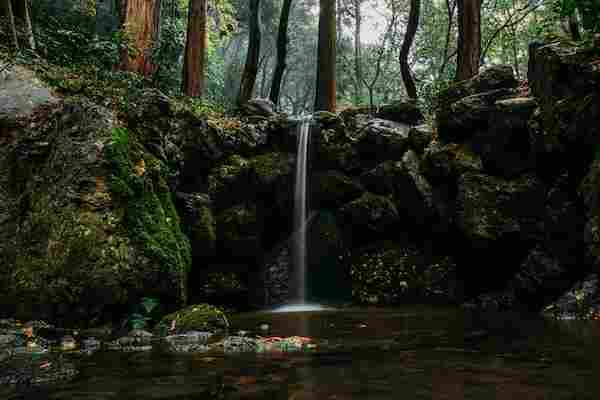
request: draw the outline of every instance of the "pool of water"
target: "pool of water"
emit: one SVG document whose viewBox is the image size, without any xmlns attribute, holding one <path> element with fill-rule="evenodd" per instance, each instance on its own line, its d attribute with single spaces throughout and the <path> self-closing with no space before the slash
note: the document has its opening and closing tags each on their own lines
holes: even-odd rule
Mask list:
<svg viewBox="0 0 600 400">
<path fill-rule="evenodd" d="M 529 315 L 476 313 L 454 308 L 410 306 L 396 309 L 353 309 L 282 313 L 253 313 L 232 317 L 233 328 L 270 336 L 309 336 L 317 346 L 311 352 L 244 354 L 203 353 L 185 355 L 174 355 L 157 352 L 137 353 L 102 352 L 73 361 L 81 372 L 71 381 L 55 386 L 21 389 L 0 388 L 0 398 L 63 399 L 174 399 L 257 399 L 318 400 L 436 399 L 600 399 L 600 326 L 598 322 L 552 321 Z M 269 324 L 269 332 L 258 329 L 263 324 Z"/>
</svg>

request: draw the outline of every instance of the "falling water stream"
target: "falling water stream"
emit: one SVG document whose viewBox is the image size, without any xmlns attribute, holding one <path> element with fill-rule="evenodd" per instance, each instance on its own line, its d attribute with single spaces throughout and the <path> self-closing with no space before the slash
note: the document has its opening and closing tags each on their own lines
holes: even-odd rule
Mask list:
<svg viewBox="0 0 600 400">
<path fill-rule="evenodd" d="M 308 159 L 307 155 L 310 129 L 310 118 L 305 117 L 300 120 L 298 131 L 297 159 L 294 201 L 294 230 L 296 237 L 294 241 L 293 262 L 295 273 L 296 291 L 295 295 L 297 303 L 306 304 L 306 236 L 307 206 L 306 195 L 307 163 Z"/>
</svg>

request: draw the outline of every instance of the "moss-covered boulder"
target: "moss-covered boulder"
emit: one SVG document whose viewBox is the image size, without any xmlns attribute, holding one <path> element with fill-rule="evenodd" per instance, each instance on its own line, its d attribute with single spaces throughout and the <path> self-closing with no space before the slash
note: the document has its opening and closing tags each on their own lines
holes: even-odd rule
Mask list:
<svg viewBox="0 0 600 400">
<path fill-rule="evenodd" d="M 203 303 L 189 306 L 162 317 L 162 322 L 170 326 L 175 320 L 175 329 L 179 332 L 194 331 L 218 333 L 224 333 L 229 327 L 229 323 L 224 311 L 217 307 Z"/>
<path fill-rule="evenodd" d="M 212 170 L 208 178 L 208 190 L 216 208 L 223 209 L 235 204 L 243 200 L 248 201 L 255 200 L 259 197 L 278 197 L 282 202 L 289 194 L 290 182 L 293 182 L 292 173 L 295 159 L 288 153 L 273 152 L 259 155 L 249 159 L 236 155 L 231 156 L 220 165 Z"/>
<path fill-rule="evenodd" d="M 378 118 L 411 125 L 415 125 L 423 122 L 424 116 L 417 106 L 416 101 L 404 100 L 400 100 L 392 103 L 382 105 L 377 108 L 375 115 Z"/>
<path fill-rule="evenodd" d="M 397 209 L 393 201 L 388 197 L 366 192 L 361 197 L 348 203 L 340 208 L 337 213 L 340 223 L 342 227 L 349 239 L 349 243 L 353 246 L 359 243 L 369 242 L 385 234 L 392 227 L 400 221 L 400 217 Z"/>
<path fill-rule="evenodd" d="M 472 147 L 469 143 L 459 144 L 455 143 L 443 144 L 435 140 L 426 148 L 422 158 L 421 167 L 422 173 L 432 182 L 436 184 L 443 184 L 448 182 L 469 171 L 480 172 L 483 170 L 483 164 L 480 156 L 473 151 Z"/>
<path fill-rule="evenodd" d="M 393 199 L 395 207 L 404 221 L 409 221 L 413 224 L 422 225 L 433 215 L 432 192 L 431 186 L 419 171 L 419 162 L 415 153 L 409 150 L 401 161 L 386 161 L 361 176 L 361 181 L 370 192 L 380 195 L 389 195 Z"/>
<path fill-rule="evenodd" d="M 531 240 L 540 239 L 544 210 L 543 206 L 546 195 L 545 185 L 534 175 L 526 175 L 514 180 L 507 180 L 474 172 L 468 172 L 459 177 L 456 216 L 458 227 L 466 236 L 473 240 L 498 240 L 504 235 L 516 236 L 523 240 Z"/>
<path fill-rule="evenodd" d="M 359 303 L 388 305 L 402 303 L 409 301 L 456 301 L 455 280 L 456 267 L 451 257 L 443 254 L 436 254 L 433 248 L 426 249 L 402 240 L 400 241 L 384 241 L 354 250 L 351 254 L 351 273 L 353 300 Z"/>
<path fill-rule="evenodd" d="M 496 101 L 494 107 L 495 109 L 490 118 L 489 128 L 475 135 L 473 139 L 473 145 L 481 156 L 485 170 L 489 173 L 510 178 L 531 170 L 535 167 L 534 153 L 531 149 L 531 142 L 529 136 L 529 120 L 537 106 L 537 101 L 529 96 Z"/>
<path fill-rule="evenodd" d="M 310 178 L 312 194 L 311 200 L 312 204 L 312 208 L 324 208 L 335 209 L 348 202 L 353 200 L 361 195 L 364 191 L 360 183 L 337 171 L 333 170 L 316 173 Z"/>
<path fill-rule="evenodd" d="M 179 210 L 181 210 L 182 224 L 183 229 L 190 241 L 192 249 L 192 254 L 196 260 L 208 259 L 216 254 L 216 222 L 212 208 L 212 203 L 209 196 L 204 193 L 186 193 L 178 192 L 176 195 Z"/>
<path fill-rule="evenodd" d="M 410 127 L 408 134 L 410 148 L 414 150 L 417 154 L 422 155 L 425 150 L 436 136 L 435 130 L 430 126 L 426 124 Z"/>
<path fill-rule="evenodd" d="M 38 107 L 12 124 L 2 124 L 3 131 L 8 125 L 14 134 L 3 138 L 0 148 L 0 208 L 1 212 L 0 279 L 3 303 L 23 318 L 41 318 L 92 323 L 116 317 L 111 314 L 145 294 L 160 297 L 162 303 L 169 306 L 184 303 L 186 298 L 186 275 L 191 263 L 189 242 L 180 229 L 180 223 L 167 182 L 167 166 L 144 147 L 136 134 L 118 126 L 113 113 L 84 99 L 74 97 L 55 103 L 58 108 Z"/>
<path fill-rule="evenodd" d="M 255 261 L 261 251 L 261 246 L 262 222 L 257 215 L 257 209 L 255 205 L 236 205 L 218 214 L 216 220 L 216 229 L 218 240 L 219 255 L 221 259 Z"/>
<path fill-rule="evenodd" d="M 366 166 L 389 160 L 401 160 L 409 145 L 408 134 L 409 126 L 405 124 L 379 119 L 371 119 L 358 135 L 358 140 L 355 146 L 360 155 L 361 163 Z"/>
</svg>

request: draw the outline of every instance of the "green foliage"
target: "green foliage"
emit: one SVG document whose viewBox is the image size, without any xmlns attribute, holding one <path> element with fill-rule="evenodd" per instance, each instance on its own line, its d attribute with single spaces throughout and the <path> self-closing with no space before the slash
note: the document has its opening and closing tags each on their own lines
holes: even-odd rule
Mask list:
<svg viewBox="0 0 600 400">
<path fill-rule="evenodd" d="M 125 322 L 128 323 L 131 329 L 147 329 L 147 327 L 158 320 L 157 311 L 159 308 L 160 303 L 159 299 L 151 297 L 143 297 L 137 305 L 135 306 L 133 311 Z"/>
<path fill-rule="evenodd" d="M 158 263 L 165 271 L 176 273 L 180 276 L 188 272 L 191 264 L 191 250 L 189 242 L 180 229 L 179 218 L 172 200 L 171 194 L 162 174 L 166 172 L 161 162 L 151 155 L 145 152 L 137 140 L 133 138 L 131 132 L 123 128 L 116 128 L 113 132 L 113 139 L 106 151 L 107 157 L 111 164 L 112 173 L 111 178 L 111 190 L 126 207 L 126 228 L 128 232 L 128 236 L 141 245 L 146 256 Z"/>
<path fill-rule="evenodd" d="M 553 5 L 553 10 L 562 17 L 574 15 L 578 10 L 583 28 L 594 33 L 600 33 L 600 3 L 596 0 L 556 0 Z"/>
</svg>

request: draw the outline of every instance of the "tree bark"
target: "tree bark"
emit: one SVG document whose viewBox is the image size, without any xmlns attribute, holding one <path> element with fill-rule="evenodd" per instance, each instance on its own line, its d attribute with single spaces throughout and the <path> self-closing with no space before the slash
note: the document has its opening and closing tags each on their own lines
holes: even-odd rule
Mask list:
<svg viewBox="0 0 600 400">
<path fill-rule="evenodd" d="M 249 37 L 248 48 L 244 70 L 241 81 L 240 89 L 237 101 L 238 105 L 241 105 L 247 102 L 252 97 L 258 69 L 261 36 L 259 20 L 260 0 L 249 0 L 250 21 L 249 22 Z"/>
<path fill-rule="evenodd" d="M 124 30 L 130 41 L 130 45 L 134 48 L 135 54 L 130 55 L 127 50 L 123 51 L 121 68 L 128 71 L 140 73 L 146 77 L 150 77 L 156 71 L 156 66 L 152 63 L 151 58 L 154 42 L 158 39 L 160 24 L 160 14 L 161 0 L 127 0 L 125 7 Z"/>
<path fill-rule="evenodd" d="M 13 11 L 12 10 L 11 0 L 5 0 L 7 17 L 8 17 L 10 26 L 11 35 L 14 45 L 14 46 L 17 51 L 20 49 L 18 39 L 16 28 Z"/>
<path fill-rule="evenodd" d="M 406 32 L 403 43 L 401 48 L 399 57 L 401 73 L 408 97 L 415 100 L 417 97 L 417 92 L 414 80 L 412 76 L 408 60 L 409 53 L 415 37 L 419 22 L 420 8 L 420 0 L 411 0 L 408 23 Z"/>
<path fill-rule="evenodd" d="M 36 50 L 36 45 L 30 16 L 28 0 L 12 0 L 12 6 L 13 14 L 15 18 L 20 20 L 24 23 L 27 39 L 27 43 L 29 48 L 34 51 Z"/>
<path fill-rule="evenodd" d="M 288 35 L 288 26 L 289 18 L 292 2 L 292 0 L 284 0 L 282 7 L 278 29 L 277 44 L 277 58 L 275 70 L 273 76 L 269 98 L 277 107 L 279 101 L 282 79 L 286 66 Z"/>
<path fill-rule="evenodd" d="M 205 57 L 207 41 L 207 18 L 208 0 L 192 0 L 189 4 L 188 22 L 187 35 L 183 68 L 183 86 L 182 90 L 187 96 L 194 97 L 202 97 L 204 89 L 204 85 Z"/>
<path fill-rule="evenodd" d="M 336 108 L 336 4 L 335 0 L 320 0 L 319 31 L 316 89 L 315 105 L 314 107 L 315 111 L 326 111 L 335 112 Z"/>
<path fill-rule="evenodd" d="M 481 0 L 457 0 L 458 10 L 458 28 L 459 32 L 457 50 L 457 71 L 455 80 L 460 81 L 468 79 L 476 75 L 479 70 L 479 66 L 481 50 L 481 23 L 480 18 Z"/>
<path fill-rule="evenodd" d="M 449 57 L 448 57 L 450 41 L 451 36 L 452 32 L 453 22 L 456 6 L 456 0 L 453 1 L 451 5 L 450 0 L 446 0 L 447 13 L 448 19 L 448 25 L 446 33 L 446 37 L 442 59 L 442 63 L 439 70 L 438 75 L 438 79 L 441 79 L 447 65 Z"/>
<path fill-rule="evenodd" d="M 354 44 L 355 45 L 354 52 L 354 66 L 356 79 L 355 84 L 355 98 L 354 102 L 356 106 L 360 103 L 361 93 L 361 84 L 362 80 L 361 65 L 361 24 L 362 20 L 361 7 L 362 0 L 354 0 L 354 11 L 355 23 Z"/>
</svg>

